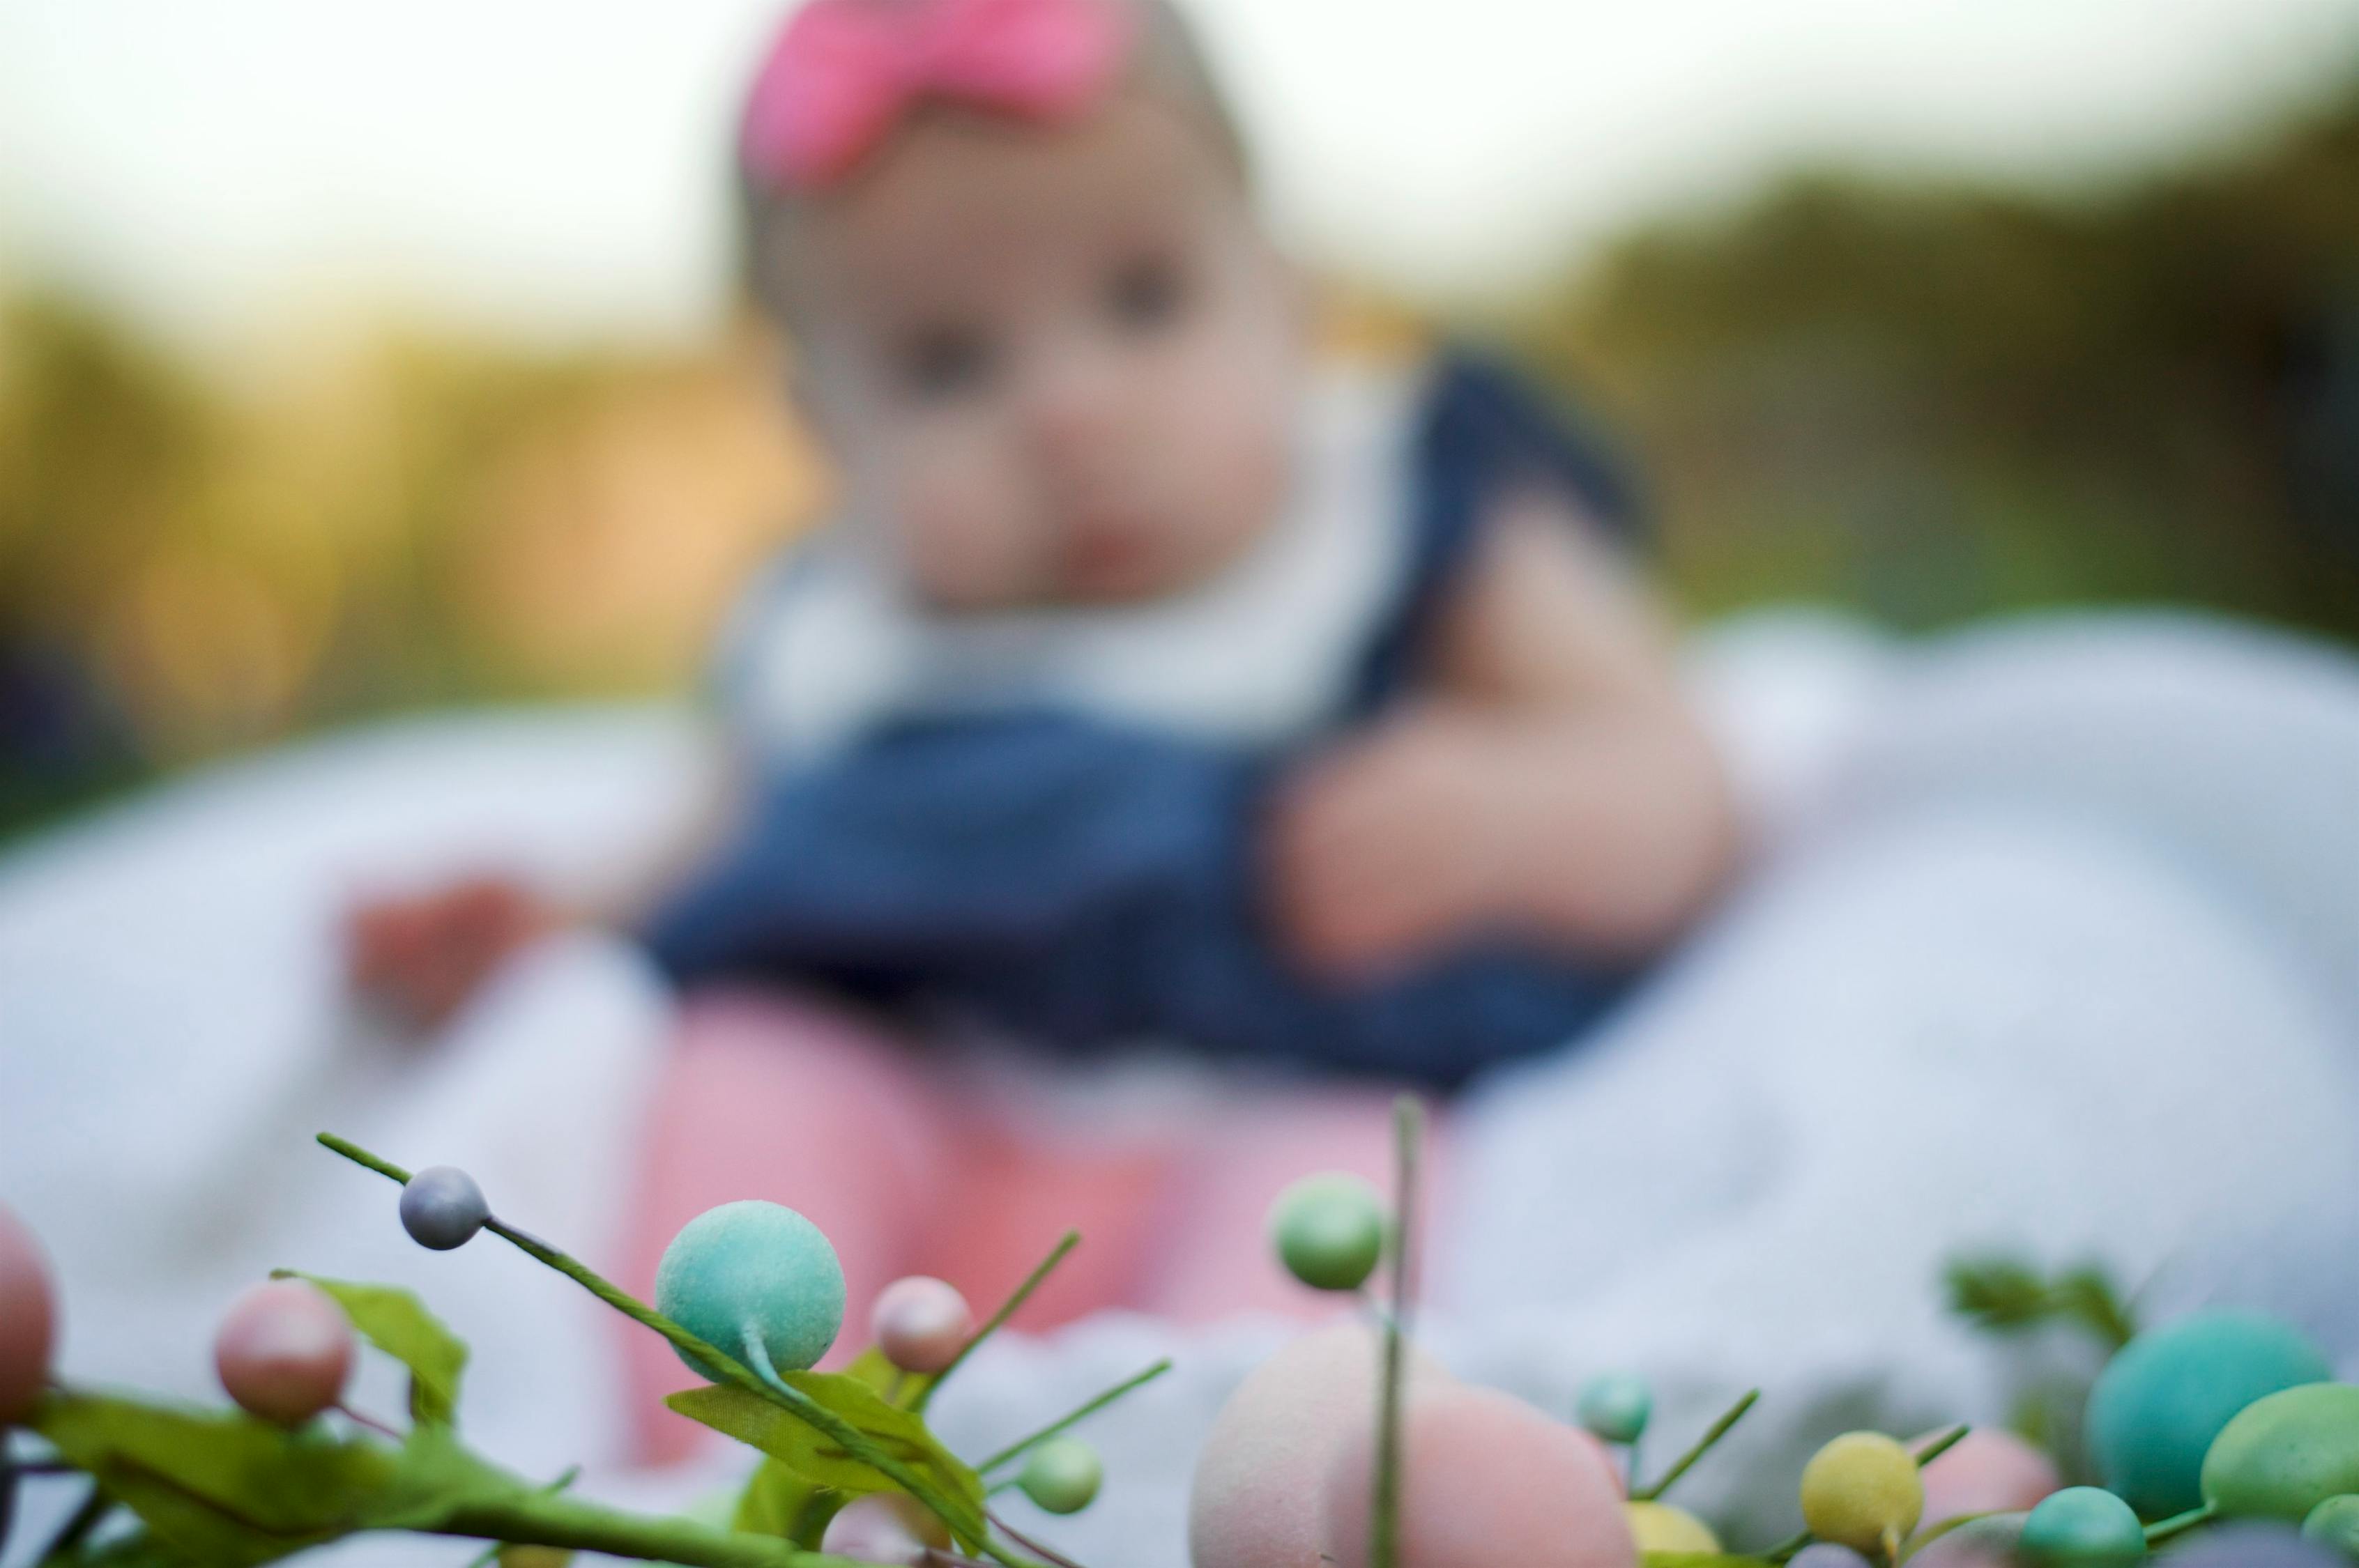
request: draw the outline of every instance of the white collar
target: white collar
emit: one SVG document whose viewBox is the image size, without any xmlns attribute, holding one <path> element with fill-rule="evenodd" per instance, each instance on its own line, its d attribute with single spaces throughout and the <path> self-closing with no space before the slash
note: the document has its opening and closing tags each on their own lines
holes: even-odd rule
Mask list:
<svg viewBox="0 0 2359 1568">
<path fill-rule="evenodd" d="M 897 719 L 1047 707 L 1218 741 L 1260 744 L 1306 733 L 1332 719 L 1347 699 L 1366 650 L 1402 594 L 1412 558 L 1410 431 L 1423 384 L 1417 374 L 1355 370 L 1325 374 L 1304 399 L 1299 475 L 1284 517 L 1248 555 L 1207 585 L 1154 604 L 950 616 L 919 604 L 885 567 L 833 532 L 815 538 L 740 619 L 724 658 L 724 693 L 758 751 L 790 761 L 825 755 Z"/>
</svg>

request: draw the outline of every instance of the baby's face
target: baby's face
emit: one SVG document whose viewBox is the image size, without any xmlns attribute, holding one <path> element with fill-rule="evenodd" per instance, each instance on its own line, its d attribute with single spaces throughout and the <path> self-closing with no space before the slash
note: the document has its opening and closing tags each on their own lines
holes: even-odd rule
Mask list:
<svg viewBox="0 0 2359 1568">
<path fill-rule="evenodd" d="M 855 185 L 812 211 L 796 232 L 786 286 L 799 320 L 803 401 L 844 472 L 853 517 L 880 533 L 921 595 L 951 610 L 1132 600 L 1183 590 L 1231 562 L 1271 524 L 1288 484 L 1304 328 L 1294 280 L 1256 226 L 1241 180 L 1207 131 L 1161 103 L 1126 94 L 1080 125 L 1058 130 L 1010 127 L 944 114 L 908 125 Z"/>
</svg>

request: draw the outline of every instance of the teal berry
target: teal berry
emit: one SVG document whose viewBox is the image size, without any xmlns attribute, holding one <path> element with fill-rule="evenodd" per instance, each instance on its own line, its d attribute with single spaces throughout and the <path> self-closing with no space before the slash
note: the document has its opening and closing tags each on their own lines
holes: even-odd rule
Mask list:
<svg viewBox="0 0 2359 1568">
<path fill-rule="evenodd" d="M 2359 1561 L 2359 1495 L 2341 1494 L 2321 1501 L 2306 1518 L 2300 1529 L 2303 1538 L 2336 1552 L 2346 1560 Z"/>
<path fill-rule="evenodd" d="M 1373 1188 L 1356 1177 L 1332 1173 L 1305 1177 L 1282 1192 L 1271 1213 L 1271 1235 L 1284 1266 L 1302 1283 L 1321 1291 L 1347 1292 L 1358 1289 L 1374 1271 L 1383 1255 L 1387 1228 L 1383 1204 Z"/>
<path fill-rule="evenodd" d="M 1040 1444 L 1030 1452 L 1017 1477 L 1017 1486 L 1033 1503 L 1051 1514 L 1071 1515 L 1087 1508 L 1098 1494 L 1103 1481 L 1103 1465 L 1096 1452 L 1089 1444 L 1072 1437 L 1056 1437 Z"/>
<path fill-rule="evenodd" d="M 2200 1506 L 2204 1454 L 2234 1416 L 2264 1396 L 2332 1377 L 2325 1357 L 2298 1330 L 2269 1315 L 2244 1311 L 2206 1311 L 2140 1335 L 2113 1358 L 2092 1390 L 2085 1418 L 2091 1454 L 2104 1483 L 2147 1519 L 2167 1518 Z"/>
<path fill-rule="evenodd" d="M 2018 1548 L 2021 1557 L 2035 1568 L 2131 1568 L 2147 1561 L 2147 1550 L 2143 1525 L 2131 1505 L 2112 1492 L 2082 1486 L 2056 1492 L 2033 1509 L 2024 1524 Z"/>
<path fill-rule="evenodd" d="M 452 1250 L 472 1239 L 491 1218 L 487 1202 L 478 1184 L 465 1171 L 451 1166 L 435 1166 L 416 1173 L 402 1188 L 398 1203 L 399 1217 L 406 1230 L 420 1246 L 438 1250 Z"/>
<path fill-rule="evenodd" d="M 1652 1407 L 1651 1389 L 1644 1379 L 1631 1373 L 1613 1373 L 1596 1377 L 1584 1385 L 1578 1397 L 1576 1412 L 1580 1424 L 1597 1438 L 1609 1443 L 1624 1444 L 1636 1444 L 1649 1422 Z"/>
<path fill-rule="evenodd" d="M 660 1260 L 655 1289 L 657 1309 L 690 1332 L 762 1372 L 809 1369 L 827 1352 L 842 1329 L 847 1290 L 840 1261 L 826 1236 L 804 1216 L 777 1204 L 748 1199 L 721 1206 L 692 1218 L 674 1238 Z M 717 1374 L 683 1350 L 681 1358 L 702 1376 L 715 1378 Z"/>
</svg>

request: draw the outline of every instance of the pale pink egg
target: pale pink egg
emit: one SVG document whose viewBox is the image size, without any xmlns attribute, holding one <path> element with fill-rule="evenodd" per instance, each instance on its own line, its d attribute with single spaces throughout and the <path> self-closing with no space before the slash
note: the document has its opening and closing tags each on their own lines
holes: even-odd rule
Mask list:
<svg viewBox="0 0 2359 1568">
<path fill-rule="evenodd" d="M 1374 1432 L 1381 1337 L 1364 1325 L 1343 1324 L 1304 1335 L 1280 1349 L 1240 1384 L 1221 1411 L 1201 1451 L 1191 1487 L 1189 1530 L 1192 1568 L 1321 1568 L 1326 1482 L 1334 1454 L 1347 1443 Z M 1408 1352 L 1409 1389 L 1448 1384 L 1447 1373 L 1412 1346 Z"/>
<path fill-rule="evenodd" d="M 2033 1446 L 2000 1428 L 1977 1428 L 1920 1471 L 1926 1495 L 1922 1519 L 1929 1526 L 1965 1516 L 2028 1510 L 2062 1486 L 2054 1463 Z"/>
<path fill-rule="evenodd" d="M 353 1329 L 341 1306 L 316 1287 L 299 1280 L 282 1280 L 257 1285 L 234 1303 L 223 1320 L 214 1343 L 215 1369 L 224 1389 L 242 1408 L 266 1420 L 288 1425 L 300 1424 L 338 1402 L 351 1370 L 354 1351 Z"/>
<path fill-rule="evenodd" d="M 889 1568 L 924 1568 L 932 1551 L 948 1551 L 952 1543 L 949 1531 L 939 1519 L 912 1498 L 898 1493 L 877 1493 L 853 1499 L 834 1516 L 824 1533 L 821 1548 L 824 1553 L 861 1563 L 886 1565 Z"/>
<path fill-rule="evenodd" d="M 940 1374 L 954 1361 L 974 1332 L 974 1320 L 969 1303 L 956 1288 L 939 1279 L 915 1275 L 895 1281 L 880 1292 L 871 1312 L 871 1333 L 886 1359 L 904 1371 L 927 1375 Z"/>
<path fill-rule="evenodd" d="M 1419 1390 L 1402 1412 L 1398 1563 L 1407 1568 L 1636 1568 L 1639 1558 L 1611 1465 L 1596 1440 L 1505 1393 L 1479 1388 L 1451 1386 Z M 1326 1549 L 1338 1568 L 1366 1568 L 1372 1528 L 1375 1434 L 1373 1428 L 1359 1433 L 1332 1456 L 1326 1497 Z"/>
<path fill-rule="evenodd" d="M 29 1416 L 45 1383 L 56 1333 L 55 1303 L 49 1266 L 38 1240 L 9 1209 L 0 1205 L 0 1427 Z"/>
</svg>

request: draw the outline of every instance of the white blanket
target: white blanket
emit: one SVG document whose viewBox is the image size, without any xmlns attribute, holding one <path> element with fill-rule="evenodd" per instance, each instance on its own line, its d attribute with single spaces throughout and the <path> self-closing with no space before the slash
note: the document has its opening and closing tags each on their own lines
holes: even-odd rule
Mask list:
<svg viewBox="0 0 2359 1568">
<path fill-rule="evenodd" d="M 2332 653 L 2244 630 L 2184 621 L 2064 620 L 1898 650 L 1837 622 L 1780 617 L 1731 626 L 1698 645 L 1697 689 L 1722 723 L 1766 846 L 1752 884 L 1595 1039 L 1480 1085 L 1463 1111 L 1457 1204 L 1438 1241 L 1430 1337 L 1457 1369 L 1561 1409 L 1589 1372 L 1636 1365 L 1658 1382 L 1667 1445 L 1752 1383 L 1770 1395 L 1731 1454 L 1698 1473 L 1695 1497 L 1752 1533 L 1779 1529 L 1782 1486 L 1741 1487 L 1746 1452 L 1869 1418 L 1904 1426 L 1999 1414 L 2001 1370 L 1937 1311 L 1938 1263 L 1965 1245 L 2017 1244 L 2052 1260 L 2100 1258 L 2161 1303 L 2223 1292 L 2303 1316 L 2345 1355 L 2359 1342 L 2359 667 Z M 535 1474 L 588 1462 L 593 1491 L 669 1502 L 716 1479 L 620 1475 L 614 1324 L 586 1295 L 502 1247 L 421 1253 L 397 1229 L 390 1187 L 308 1143 L 332 1126 L 405 1162 L 467 1164 L 505 1216 L 598 1260 L 612 1246 L 633 1114 L 665 1026 L 661 994 L 626 949 L 579 938 L 548 946 L 506 977 L 430 1052 L 369 1036 L 344 1018 L 334 989 L 332 916 L 353 888 L 489 863 L 583 880 L 661 821 L 685 785 L 692 727 L 671 712 L 603 709 L 433 719 L 326 741 L 180 783 L 0 859 L 0 1192 L 48 1240 L 65 1282 L 67 1374 L 206 1394 L 205 1345 L 221 1304 L 274 1264 L 414 1284 L 476 1346 L 465 1419 L 482 1447 Z M 1191 1448 L 1228 1387 L 1283 1331 L 1248 1321 L 1195 1336 L 1113 1314 L 981 1357 L 937 1409 L 954 1445 L 986 1448 L 1166 1352 L 1181 1370 L 1093 1426 L 1113 1476 L 1103 1501 L 1052 1533 L 1098 1567 L 1176 1568 Z M 462 1562 L 456 1547 L 382 1542 L 348 1556 Z"/>
</svg>

